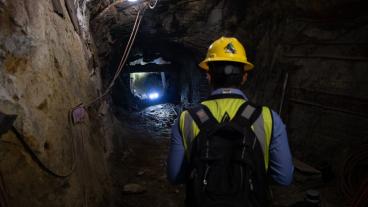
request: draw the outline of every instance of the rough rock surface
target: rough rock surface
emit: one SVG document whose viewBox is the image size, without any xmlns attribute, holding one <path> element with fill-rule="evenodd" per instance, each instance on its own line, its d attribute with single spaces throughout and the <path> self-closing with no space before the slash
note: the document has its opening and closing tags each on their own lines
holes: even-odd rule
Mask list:
<svg viewBox="0 0 368 207">
<path fill-rule="evenodd" d="M 0 138 L 0 169 L 9 200 L 9 206 L 97 206 L 105 202 L 107 196 L 109 181 L 105 166 L 104 149 L 105 142 L 101 129 L 102 123 L 97 117 L 96 108 L 90 108 L 89 118 L 85 123 L 75 126 L 70 124 L 68 114 L 70 109 L 81 103 L 85 103 L 96 97 L 100 88 L 99 75 L 93 71 L 90 47 L 74 28 L 65 6 L 64 1 L 60 1 L 64 17 L 54 12 L 52 1 L 40 0 L 1 0 L 0 5 L 0 112 L 18 115 L 14 126 L 42 163 L 54 173 L 62 175 L 69 174 L 73 168 L 72 175 L 62 178 L 56 177 L 41 169 L 24 148 L 13 132 L 9 132 Z"/>
<path fill-rule="evenodd" d="M 141 185 L 133 183 L 129 184 L 126 184 L 123 188 L 123 192 L 126 193 L 132 193 L 136 194 L 143 193 L 146 191 L 146 188 Z"/>
</svg>

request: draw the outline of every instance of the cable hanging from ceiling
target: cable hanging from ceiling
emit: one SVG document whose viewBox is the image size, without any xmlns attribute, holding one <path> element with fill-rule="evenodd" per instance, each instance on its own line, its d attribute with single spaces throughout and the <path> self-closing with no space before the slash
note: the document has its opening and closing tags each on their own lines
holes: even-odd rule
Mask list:
<svg viewBox="0 0 368 207">
<path fill-rule="evenodd" d="M 156 6 L 158 2 L 158 0 L 151 0 L 148 5 L 149 5 L 150 10 L 151 9 L 154 9 Z"/>
<path fill-rule="evenodd" d="M 83 104 L 79 106 L 81 107 L 85 107 L 87 108 L 91 106 L 99 101 L 103 100 L 111 91 L 117 79 L 121 73 L 125 65 L 128 58 L 140 26 L 142 20 L 145 12 L 147 8 L 153 9 L 157 6 L 158 0 L 148 0 L 150 1 L 145 1 L 141 4 L 138 5 L 138 10 L 132 30 L 128 41 L 121 59 L 117 69 L 110 83 L 104 93 L 98 97 L 87 104 L 83 105 Z"/>
</svg>

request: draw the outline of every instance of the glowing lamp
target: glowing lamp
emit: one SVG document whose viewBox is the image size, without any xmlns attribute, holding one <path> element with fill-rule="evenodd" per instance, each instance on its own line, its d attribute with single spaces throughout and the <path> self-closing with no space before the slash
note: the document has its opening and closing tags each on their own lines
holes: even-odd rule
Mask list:
<svg viewBox="0 0 368 207">
<path fill-rule="evenodd" d="M 159 98 L 159 94 L 156 92 L 152 92 L 154 93 L 150 93 L 148 97 L 150 98 L 148 99 L 154 100 Z"/>
</svg>

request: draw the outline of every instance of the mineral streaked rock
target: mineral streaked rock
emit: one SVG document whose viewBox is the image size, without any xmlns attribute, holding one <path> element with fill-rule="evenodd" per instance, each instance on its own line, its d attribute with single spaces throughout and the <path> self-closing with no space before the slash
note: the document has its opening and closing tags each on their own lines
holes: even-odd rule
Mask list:
<svg viewBox="0 0 368 207">
<path fill-rule="evenodd" d="M 53 171 L 60 174 L 66 173 L 72 168 L 73 160 L 73 145 L 77 145 L 77 168 L 70 177 L 63 179 L 53 177 L 40 169 L 26 152 L 14 135 L 10 132 L 0 138 L 0 166 L 9 194 L 10 206 L 81 206 L 83 202 L 83 190 L 87 192 L 87 201 L 93 199 L 87 206 L 98 206 L 103 202 L 103 198 L 107 191 L 109 180 L 106 171 L 100 127 L 102 122 L 97 119 L 95 114 L 90 114 L 90 120 L 84 126 L 77 129 L 69 125 L 68 118 L 69 110 L 80 103 L 85 103 L 95 98 L 100 87 L 98 74 L 91 80 L 88 62 L 92 52 L 88 50 L 83 38 L 76 33 L 69 18 L 62 18 L 53 11 L 51 1 L 17 0 L 7 1 L 1 0 L 0 5 L 0 109 L 3 113 L 18 114 L 15 126 L 42 162 Z M 78 136 L 75 130 L 83 130 L 83 138 Z M 83 139 L 84 144 L 79 143 Z"/>
</svg>

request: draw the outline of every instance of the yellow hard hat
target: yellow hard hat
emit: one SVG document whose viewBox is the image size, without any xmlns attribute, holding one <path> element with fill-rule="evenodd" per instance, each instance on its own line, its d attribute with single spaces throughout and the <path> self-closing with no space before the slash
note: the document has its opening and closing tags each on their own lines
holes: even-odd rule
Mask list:
<svg viewBox="0 0 368 207">
<path fill-rule="evenodd" d="M 243 46 L 236 38 L 230 37 L 222 37 L 212 43 L 209 48 L 205 60 L 202 61 L 199 65 L 201 68 L 207 71 L 209 70 L 208 62 L 219 61 L 230 61 L 235 62 L 244 63 L 244 70 L 247 71 L 253 69 L 254 65 L 247 60 L 246 54 L 245 50 Z"/>
</svg>

